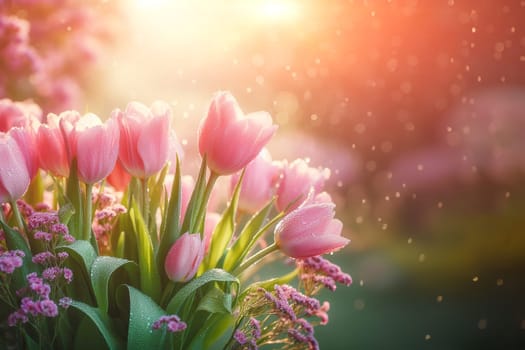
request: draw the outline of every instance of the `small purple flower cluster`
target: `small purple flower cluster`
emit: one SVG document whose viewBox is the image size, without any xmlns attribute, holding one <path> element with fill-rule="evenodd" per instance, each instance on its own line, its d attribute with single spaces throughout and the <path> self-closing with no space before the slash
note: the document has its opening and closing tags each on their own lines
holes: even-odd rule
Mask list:
<svg viewBox="0 0 525 350">
<path fill-rule="evenodd" d="M 29 286 L 16 291 L 19 297 L 23 296 L 20 302 L 20 308 L 11 313 L 8 317 L 8 325 L 13 327 L 21 323 L 27 323 L 30 319 L 30 317 L 37 317 L 41 316 L 46 317 L 56 317 L 59 313 L 58 307 L 54 300 L 51 297 L 52 288 L 49 284 L 44 282 L 44 278 L 38 277 L 36 273 L 29 273 L 26 277 Z M 59 301 L 59 306 L 66 309 L 71 303 L 71 298 L 61 298 Z"/>
<path fill-rule="evenodd" d="M 96 209 L 92 226 L 93 232 L 99 244 L 99 249 L 103 252 L 111 250 L 111 243 L 110 236 L 117 221 L 119 215 L 127 212 L 126 207 L 119 203 L 119 199 L 114 193 L 108 192 L 109 188 L 104 191 L 93 195 L 93 200 L 96 204 Z"/>
<path fill-rule="evenodd" d="M 166 315 L 168 316 L 163 316 L 153 323 L 152 328 L 152 329 L 157 330 L 161 328 L 164 324 L 166 324 L 166 328 L 169 332 L 173 333 L 182 331 L 186 329 L 187 327 L 186 323 L 180 320 L 180 318 L 176 315 Z"/>
<path fill-rule="evenodd" d="M 296 260 L 296 264 L 299 270 L 300 279 L 303 287 L 307 294 L 312 295 L 318 292 L 323 287 L 332 291 L 336 291 L 336 283 L 340 283 L 344 285 L 349 286 L 352 282 L 351 276 L 343 272 L 339 266 L 319 256 Z"/>
<path fill-rule="evenodd" d="M 234 334 L 234 339 L 241 347 L 245 349 L 256 350 L 258 349 L 257 342 L 261 337 L 262 333 L 261 334 L 261 329 L 260 322 L 256 319 L 254 317 L 250 317 L 249 321 L 245 323 L 245 325 L 241 331 L 241 329 L 237 329 Z"/>
<path fill-rule="evenodd" d="M 7 274 L 12 274 L 16 268 L 21 267 L 23 263 L 23 258 L 25 255 L 23 251 L 19 250 L 14 250 L 12 251 L 8 251 L 0 252 L 0 272 Z"/>
<path fill-rule="evenodd" d="M 50 211 L 48 212 L 33 212 L 28 218 L 28 225 L 29 234 L 33 235 L 34 239 L 43 241 L 49 244 L 49 248 L 54 247 L 62 241 L 67 243 L 71 243 L 75 241 L 74 237 L 70 235 L 67 226 L 59 221 L 58 213 L 55 211 Z"/>
</svg>

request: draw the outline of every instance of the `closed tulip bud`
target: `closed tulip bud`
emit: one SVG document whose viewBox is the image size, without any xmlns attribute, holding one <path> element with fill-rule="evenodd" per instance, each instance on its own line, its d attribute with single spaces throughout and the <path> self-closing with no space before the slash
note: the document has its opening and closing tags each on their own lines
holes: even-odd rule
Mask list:
<svg viewBox="0 0 525 350">
<path fill-rule="evenodd" d="M 334 211 L 335 205 L 332 203 L 319 203 L 315 204 L 309 204 L 298 208 L 287 214 L 277 226 L 274 233 L 275 242 L 282 252 L 288 256 L 294 258 L 305 258 L 325 254 L 340 249 L 349 243 L 349 240 L 341 236 L 342 226 L 342 222 L 334 218 Z"/>
<path fill-rule="evenodd" d="M 104 124 L 95 114 L 86 114 L 75 124 L 73 145 L 74 153 L 76 154 L 79 179 L 84 182 L 89 184 L 93 184 L 100 181 L 110 174 L 114 167 L 118 156 L 119 134 L 119 130 L 117 122 L 114 118 L 110 118 Z"/>
<path fill-rule="evenodd" d="M 204 242 L 202 241 L 199 233 L 192 234 L 186 233 L 177 239 L 168 252 L 165 262 L 165 271 L 168 278 L 173 281 L 178 282 L 185 282 L 191 279 L 195 275 L 204 255 Z"/>
<path fill-rule="evenodd" d="M 316 168 L 310 167 L 306 161 L 302 159 L 296 159 L 291 163 L 284 166 L 282 177 L 277 190 L 277 195 L 276 206 L 279 211 L 290 211 L 300 206 L 306 200 L 309 195 L 315 195 L 323 190 L 325 181 L 330 175 L 329 169 Z"/>
<path fill-rule="evenodd" d="M 258 112 L 244 115 L 234 97 L 229 92 L 219 92 L 213 98 L 207 115 L 201 122 L 199 130 L 199 151 L 202 156 L 206 155 L 209 168 L 217 174 L 222 175 L 232 174 L 240 170 L 253 160 L 270 139 L 278 126 L 273 125 L 271 116 L 266 112 Z"/>
<path fill-rule="evenodd" d="M 117 117 L 120 128 L 120 143 L 119 158 L 123 166 L 130 174 L 139 178 L 146 178 L 160 171 L 168 159 L 169 154 L 170 126 L 171 111 L 168 105 L 162 102 L 155 102 L 150 109 L 144 105 L 137 102 L 131 102 L 127 106 L 125 111 L 115 110 L 112 114 Z"/>
<path fill-rule="evenodd" d="M 6 132 L 15 127 L 29 127 L 35 120 L 40 122 L 42 118 L 42 111 L 39 106 L 29 101 L 17 102 L 12 101 L 9 99 L 0 99 L 0 132 Z"/>
<path fill-rule="evenodd" d="M 0 133 L 0 158 L 2 161 L 0 168 L 0 203 L 13 201 L 21 197 L 26 191 L 29 185 L 30 179 L 28 170 L 26 164 L 26 160 L 15 139 L 8 134 Z"/>
<path fill-rule="evenodd" d="M 240 210 L 250 213 L 254 213 L 263 208 L 269 201 L 272 197 L 275 191 L 276 185 L 279 179 L 280 172 L 280 168 L 278 164 L 272 161 L 270 153 L 264 148 L 255 159 L 247 165 L 242 181 L 238 205 Z M 240 174 L 234 174 L 231 179 L 231 188 L 234 189 L 239 180 Z"/>
</svg>

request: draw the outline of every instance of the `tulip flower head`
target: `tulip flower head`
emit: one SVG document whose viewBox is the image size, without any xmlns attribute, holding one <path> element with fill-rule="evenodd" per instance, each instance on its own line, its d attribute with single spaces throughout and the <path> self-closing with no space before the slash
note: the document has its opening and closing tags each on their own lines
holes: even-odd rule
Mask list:
<svg viewBox="0 0 525 350">
<path fill-rule="evenodd" d="M 137 102 L 132 102 L 128 104 L 124 112 L 117 109 L 111 114 L 117 117 L 120 128 L 120 143 L 119 158 L 123 166 L 128 173 L 139 178 L 146 178 L 161 170 L 168 158 L 169 154 L 170 128 L 171 110 L 166 103 L 158 101 L 149 108 L 142 104 Z"/>
<path fill-rule="evenodd" d="M 204 255 L 204 242 L 202 241 L 199 233 L 192 234 L 186 233 L 177 239 L 168 252 L 166 256 L 165 265 L 165 271 L 169 279 L 176 282 L 185 282 L 191 279 L 195 275 Z"/>
<path fill-rule="evenodd" d="M 318 203 L 314 204 L 308 204 L 298 208 L 287 214 L 277 226 L 274 233 L 274 238 L 277 245 L 284 254 L 293 258 L 306 258 L 324 254 L 338 250 L 348 244 L 349 240 L 341 236 L 342 227 L 342 223 L 339 219 L 334 219 L 335 212 L 334 211 L 335 205 L 332 203 Z"/>
<path fill-rule="evenodd" d="M 28 188 L 30 180 L 29 174 L 24 156 L 15 139 L 8 134 L 0 133 L 0 158 L 2 161 L 0 168 L 0 203 L 9 202 L 20 198 Z"/>
<path fill-rule="evenodd" d="M 113 169 L 114 169 L 118 154 L 119 136 L 119 130 L 117 122 L 114 118 L 110 118 L 104 124 L 95 114 L 85 114 L 75 125 L 73 147 L 77 158 L 77 162 L 79 179 L 86 183 L 93 184 L 100 181 L 110 174 Z"/>
<path fill-rule="evenodd" d="M 300 206 L 306 200 L 309 195 L 315 195 L 323 190 L 325 181 L 330 177 L 330 170 L 326 168 L 316 168 L 309 166 L 307 162 L 303 159 L 295 159 L 292 163 L 284 165 L 282 176 L 277 192 L 277 197 L 276 206 L 279 211 L 290 211 Z"/>
<path fill-rule="evenodd" d="M 242 182 L 238 206 L 240 210 L 250 213 L 254 213 L 263 208 L 269 201 L 272 197 L 275 191 L 276 185 L 279 179 L 280 171 L 280 167 L 278 163 L 272 161 L 270 153 L 264 148 L 256 158 L 247 165 Z M 239 180 L 240 174 L 234 174 L 231 179 L 231 186 L 232 192 Z"/>
<path fill-rule="evenodd" d="M 273 124 L 271 116 L 266 112 L 257 112 L 245 115 L 240 108 L 234 97 L 229 92 L 219 92 L 213 98 L 207 115 L 201 122 L 199 129 L 199 150 L 202 157 L 206 155 L 209 168 L 219 175 L 227 175 L 235 173 L 243 168 L 254 159 L 268 142 L 278 127 Z"/>
</svg>

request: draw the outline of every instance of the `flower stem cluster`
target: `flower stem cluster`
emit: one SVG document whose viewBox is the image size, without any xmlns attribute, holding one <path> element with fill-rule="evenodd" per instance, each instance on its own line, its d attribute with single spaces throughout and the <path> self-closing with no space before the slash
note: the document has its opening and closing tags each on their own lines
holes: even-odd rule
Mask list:
<svg viewBox="0 0 525 350">
<path fill-rule="evenodd" d="M 299 271 L 299 277 L 301 285 L 307 295 L 313 295 L 319 292 L 322 288 L 326 288 L 332 291 L 336 291 L 336 283 L 339 283 L 348 286 L 353 282 L 351 276 L 343 272 L 339 266 L 319 256 L 296 260 L 296 264 Z"/>
<path fill-rule="evenodd" d="M 258 288 L 247 295 L 239 313 L 250 318 L 248 322 L 240 324 L 234 337 L 239 346 L 251 348 L 251 341 L 255 339 L 257 346 L 268 344 L 282 344 L 282 348 L 299 348 L 318 349 L 318 343 L 314 335 L 314 326 L 318 324 L 324 324 L 323 314 L 327 311 L 327 303 L 321 305 L 319 301 L 300 292 L 290 285 L 275 285 L 273 291 L 268 291 L 263 288 Z M 250 326 L 258 331 L 248 336 L 245 328 Z M 257 319 L 257 327 L 253 325 L 252 319 Z"/>
</svg>

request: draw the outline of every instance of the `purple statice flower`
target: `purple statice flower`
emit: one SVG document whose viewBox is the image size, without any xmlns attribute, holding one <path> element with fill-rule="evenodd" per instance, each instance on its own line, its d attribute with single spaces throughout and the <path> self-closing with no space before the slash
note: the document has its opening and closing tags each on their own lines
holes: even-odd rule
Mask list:
<svg viewBox="0 0 525 350">
<path fill-rule="evenodd" d="M 253 339 L 257 340 L 258 339 L 261 337 L 261 329 L 260 322 L 256 319 L 253 317 L 251 317 L 249 323 L 250 326 L 252 330 L 251 334 Z"/>
<path fill-rule="evenodd" d="M 67 309 L 72 303 L 72 299 L 68 297 L 64 297 L 59 300 L 59 306 L 65 309 Z"/>
<path fill-rule="evenodd" d="M 59 252 L 57 255 L 58 260 L 61 262 L 65 261 L 69 256 L 70 255 L 66 252 Z"/>
<path fill-rule="evenodd" d="M 186 329 L 187 327 L 186 323 L 180 320 L 180 318 L 176 315 L 170 315 L 166 316 L 161 316 L 158 320 L 153 323 L 152 328 L 152 329 L 156 330 L 160 329 L 165 324 L 168 331 L 173 333 L 182 331 Z"/>
<path fill-rule="evenodd" d="M 338 283 L 349 286 L 352 282 L 352 280 L 350 276 L 342 271 L 339 266 L 319 256 L 296 260 L 296 264 L 299 269 L 299 274 L 301 282 L 307 294 L 311 295 L 317 293 L 322 288 L 326 288 L 332 291 L 335 291 Z"/>
<path fill-rule="evenodd" d="M 44 251 L 33 256 L 32 260 L 34 263 L 42 265 L 52 263 L 55 259 L 55 255 L 48 251 Z"/>
<path fill-rule="evenodd" d="M 317 350 L 319 349 L 319 345 L 317 341 L 313 335 L 306 335 L 297 330 L 297 329 L 292 328 L 288 330 L 288 334 L 291 339 L 295 342 L 304 344 L 308 346 L 308 349 L 313 350 Z"/>
<path fill-rule="evenodd" d="M 23 299 L 22 297 L 20 309 L 24 314 L 29 315 L 36 316 L 40 314 L 42 312 L 40 303 L 35 301 L 28 297 L 24 297 Z"/>
<path fill-rule="evenodd" d="M 10 251 L 0 252 L 0 272 L 8 274 L 12 274 L 16 268 L 21 267 L 23 263 L 23 258 L 25 255 L 23 251 L 19 250 L 14 250 Z"/>
<path fill-rule="evenodd" d="M 51 229 L 51 233 L 61 236 L 66 236 L 64 235 L 70 234 L 66 225 L 62 223 L 57 223 L 52 225 L 51 224 L 50 231 Z"/>
<path fill-rule="evenodd" d="M 289 304 L 287 298 L 283 296 L 279 297 L 261 288 L 267 301 L 273 302 L 274 310 L 278 312 L 281 316 L 293 321 L 297 318 L 293 309 Z"/>
<path fill-rule="evenodd" d="M 56 266 L 51 266 L 53 267 L 46 268 L 42 273 L 42 277 L 46 280 L 50 281 L 54 281 L 61 273 L 61 269 L 60 268 Z"/>
<path fill-rule="evenodd" d="M 34 209 L 27 203 L 23 200 L 22 199 L 18 199 L 16 203 L 17 203 L 18 208 L 23 217 L 27 218 L 33 214 L 34 213 Z"/>
<path fill-rule="evenodd" d="M 56 317 L 58 314 L 58 308 L 56 304 L 53 300 L 49 299 L 44 299 L 39 301 L 39 305 L 41 312 L 40 312 L 43 316 L 48 317 Z"/>
<path fill-rule="evenodd" d="M 241 345 L 243 345 L 247 343 L 248 341 L 248 339 L 246 335 L 240 330 L 236 330 L 234 334 L 234 337 L 235 341 Z"/>
<path fill-rule="evenodd" d="M 43 279 L 37 276 L 36 273 L 29 273 L 26 278 L 29 283 L 29 288 L 38 295 L 42 298 L 45 299 L 49 298 L 49 295 L 51 291 L 49 284 L 43 282 Z"/>
<path fill-rule="evenodd" d="M 13 327 L 20 323 L 25 323 L 29 321 L 29 319 L 27 315 L 21 310 L 16 310 L 15 312 L 11 313 L 8 317 L 8 326 Z"/>
<path fill-rule="evenodd" d="M 51 233 L 46 232 L 42 231 L 36 231 L 34 234 L 34 239 L 38 240 L 42 240 L 48 242 L 50 242 L 51 241 L 53 237 Z"/>
<path fill-rule="evenodd" d="M 56 211 L 51 211 L 49 212 L 34 212 L 28 219 L 28 229 L 32 231 L 40 230 L 43 228 L 48 228 L 53 225 L 59 223 L 59 219 L 58 215 Z"/>
<path fill-rule="evenodd" d="M 64 278 L 68 284 L 72 282 L 73 278 L 73 273 L 71 269 L 67 268 L 62 268 L 62 273 Z"/>
</svg>

